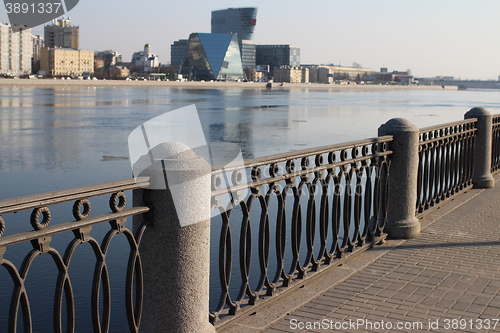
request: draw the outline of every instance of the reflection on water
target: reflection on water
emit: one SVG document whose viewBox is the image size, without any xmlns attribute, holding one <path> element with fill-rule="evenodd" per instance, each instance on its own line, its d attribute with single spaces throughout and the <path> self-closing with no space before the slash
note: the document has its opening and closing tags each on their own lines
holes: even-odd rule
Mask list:
<svg viewBox="0 0 500 333">
<path fill-rule="evenodd" d="M 290 90 L 243 89 L 239 88 L 217 89 L 114 87 L 63 87 L 52 88 L 3 86 L 0 90 L 2 148 L 0 152 L 0 174 L 9 178 L 12 184 L 22 183 L 25 174 L 41 174 L 37 186 L 8 193 L 1 191 L 0 198 L 130 177 L 130 167 L 125 160 L 102 162 L 102 156 L 128 157 L 127 137 L 131 130 L 140 124 L 160 114 L 191 104 L 196 104 L 207 140 L 238 143 L 245 158 L 257 157 L 317 146 L 376 136 L 378 126 L 393 117 L 405 117 L 420 127 L 462 119 L 465 112 L 475 106 L 482 106 L 497 114 L 500 107 L 498 91 L 381 90 L 322 90 L 313 88 Z M 57 180 L 65 173 L 72 174 L 63 183 Z"/>
</svg>

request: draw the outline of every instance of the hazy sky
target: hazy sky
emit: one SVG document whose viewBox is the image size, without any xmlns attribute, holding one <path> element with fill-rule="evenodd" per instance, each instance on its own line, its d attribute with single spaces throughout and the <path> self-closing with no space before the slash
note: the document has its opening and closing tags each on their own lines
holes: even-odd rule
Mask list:
<svg viewBox="0 0 500 333">
<path fill-rule="evenodd" d="M 387 67 L 391 70 L 402 70 L 411 69 L 414 76 L 429 76 L 446 75 L 470 79 L 497 79 L 500 74 L 500 0 L 331 0 L 289 1 L 267 0 L 232 1 L 216 0 L 205 1 L 195 0 L 172 1 L 158 0 L 139 1 L 133 0 L 80 0 L 79 4 L 68 14 L 74 25 L 80 26 L 80 46 L 84 49 L 98 50 L 111 49 L 122 54 L 124 61 L 130 61 L 133 52 L 141 50 L 146 42 L 151 44 L 153 52 L 159 55 L 161 64 L 170 62 L 170 46 L 173 41 L 187 38 L 191 32 L 210 32 L 211 11 L 231 7 L 258 7 L 257 24 L 254 35 L 254 42 L 258 44 L 293 44 L 301 48 L 301 64 L 333 63 L 348 66 L 355 62 L 372 69 Z M 33 28 L 33 34 L 43 34 L 43 26 Z M 4 8 L 1 14 L 2 22 L 9 22 Z"/>
</svg>

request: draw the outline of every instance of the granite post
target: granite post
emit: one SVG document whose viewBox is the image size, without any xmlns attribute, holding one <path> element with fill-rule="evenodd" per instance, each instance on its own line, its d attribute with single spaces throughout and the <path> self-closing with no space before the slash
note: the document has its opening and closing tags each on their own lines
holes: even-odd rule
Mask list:
<svg viewBox="0 0 500 333">
<path fill-rule="evenodd" d="M 412 123 L 405 119 L 399 118 L 395 118 L 390 120 L 381 126 L 378 132 L 379 136 L 392 135 L 394 140 L 390 143 L 390 149 L 393 151 L 389 174 L 389 197 L 388 201 L 387 224 L 384 230 L 391 239 L 408 239 L 413 238 L 419 235 L 421 226 L 419 221 L 416 216 L 417 188 L 418 167 L 419 131 Z"/>
<path fill-rule="evenodd" d="M 188 147 L 179 143 L 164 143 L 153 148 L 143 161 L 149 160 L 149 165 L 139 176 L 149 176 L 151 185 L 146 189 L 135 190 L 133 194 L 134 206 L 150 206 L 151 210 L 148 216 L 135 216 L 133 226 L 135 230 L 141 226 L 146 218 L 150 224 L 145 230 L 140 245 L 140 250 L 144 280 L 144 299 L 140 331 L 149 333 L 172 332 L 184 333 L 201 332 L 215 332 L 215 328 L 209 322 L 210 223 L 210 208 L 211 192 L 210 177 L 211 167 L 204 159 L 198 156 Z"/>
<path fill-rule="evenodd" d="M 494 187 L 494 179 L 491 172 L 492 154 L 492 114 L 483 108 L 477 107 L 472 109 L 465 114 L 465 119 L 477 118 L 477 130 L 473 156 L 474 160 L 473 173 L 473 184 L 474 188 L 490 188 Z"/>
</svg>

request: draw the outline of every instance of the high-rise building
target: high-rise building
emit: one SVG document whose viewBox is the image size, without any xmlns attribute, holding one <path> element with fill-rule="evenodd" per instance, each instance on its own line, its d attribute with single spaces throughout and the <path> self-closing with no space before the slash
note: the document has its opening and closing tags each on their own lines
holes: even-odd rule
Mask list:
<svg viewBox="0 0 500 333">
<path fill-rule="evenodd" d="M 256 23 L 257 8 L 247 7 L 249 8 L 229 8 L 221 10 L 212 11 L 211 26 L 211 33 L 226 33 L 237 34 L 240 49 L 242 65 L 248 80 L 254 71 L 255 73 L 255 56 L 255 45 L 253 42 L 253 35 Z"/>
<path fill-rule="evenodd" d="M 228 9 L 212 11 L 211 26 L 211 33 L 234 33 L 238 34 L 239 44 L 243 40 L 253 40 L 253 34 L 256 24 L 256 20 L 257 8 L 228 8 Z"/>
<path fill-rule="evenodd" d="M 31 74 L 32 67 L 33 45 L 31 29 L 24 26 L 5 24 L 0 24 L 0 73 L 12 75 L 22 75 Z"/>
<path fill-rule="evenodd" d="M 182 64 L 184 61 L 188 47 L 188 40 L 186 39 L 180 39 L 182 40 L 174 41 L 174 42 L 171 46 L 171 66 L 172 66 L 178 69 Z"/>
<path fill-rule="evenodd" d="M 189 38 L 188 47 L 185 60 L 182 66 L 182 74 L 190 79 L 197 80 L 236 80 L 243 79 L 243 70 L 241 60 L 240 50 L 236 34 L 208 33 L 192 33 Z"/>
<path fill-rule="evenodd" d="M 37 74 L 40 69 L 40 58 L 41 50 L 44 46 L 44 41 L 42 37 L 38 35 L 32 35 L 33 48 L 32 63 L 32 73 L 33 73 Z"/>
<path fill-rule="evenodd" d="M 279 68 L 283 66 L 297 67 L 300 66 L 300 48 L 292 45 L 256 45 L 256 65 L 270 65 L 270 74 L 272 75 L 275 68 Z"/>
<path fill-rule="evenodd" d="M 256 60 L 256 45 L 251 41 L 247 40 L 243 40 L 241 44 L 240 44 L 242 63 L 243 69 L 251 69 L 255 70 Z"/>
<path fill-rule="evenodd" d="M 44 26 L 44 33 L 45 47 L 53 48 L 55 47 L 66 48 L 70 48 L 79 49 L 79 27 L 71 25 L 71 18 L 66 19 L 64 18 L 57 20 L 52 20 L 51 24 Z"/>
</svg>

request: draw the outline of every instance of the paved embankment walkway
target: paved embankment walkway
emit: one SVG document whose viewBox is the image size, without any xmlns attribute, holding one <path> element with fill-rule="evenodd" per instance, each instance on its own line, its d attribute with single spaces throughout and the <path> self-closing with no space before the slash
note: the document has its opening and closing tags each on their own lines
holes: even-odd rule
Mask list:
<svg viewBox="0 0 500 333">
<path fill-rule="evenodd" d="M 217 332 L 253 333 L 258 332 L 393 332 L 500 332 L 500 181 L 500 175 L 496 175 L 496 188 L 485 190 L 470 190 L 431 212 L 422 218 L 424 228 L 420 237 L 405 241 L 391 240 L 348 261 L 344 265 L 319 274 L 296 288 L 287 296 L 283 295 L 220 327 Z"/>
</svg>

